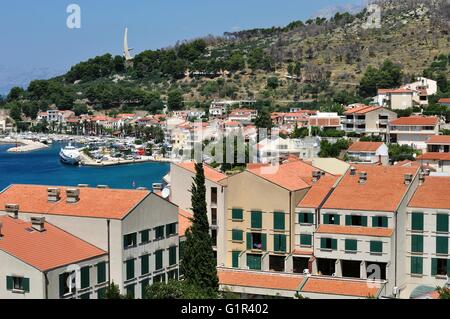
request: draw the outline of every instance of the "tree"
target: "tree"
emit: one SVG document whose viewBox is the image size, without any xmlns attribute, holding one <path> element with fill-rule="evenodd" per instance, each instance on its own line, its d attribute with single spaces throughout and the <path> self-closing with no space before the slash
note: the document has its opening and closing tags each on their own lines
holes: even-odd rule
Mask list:
<svg viewBox="0 0 450 319">
<path fill-rule="evenodd" d="M 276 77 L 269 77 L 267 80 L 267 87 L 270 89 L 274 90 L 278 88 L 279 84 L 278 78 Z"/>
<path fill-rule="evenodd" d="M 131 299 L 131 297 L 129 296 L 122 295 L 120 292 L 119 286 L 113 282 L 106 288 L 105 299 L 110 299 L 114 300 L 119 299 Z"/>
<path fill-rule="evenodd" d="M 439 295 L 439 299 L 450 299 L 450 290 L 449 288 L 441 287 L 437 287 L 436 291 L 437 291 Z"/>
<path fill-rule="evenodd" d="M 309 131 L 307 127 L 305 127 L 299 128 L 297 124 L 298 123 L 296 123 L 294 128 L 290 136 L 290 138 L 294 139 L 303 138 L 309 135 Z"/>
<path fill-rule="evenodd" d="M 266 129 L 269 131 L 272 129 L 273 125 L 273 124 L 270 113 L 265 109 L 259 111 L 257 116 L 255 120 L 255 125 L 258 130 L 261 129 Z"/>
<path fill-rule="evenodd" d="M 11 104 L 10 105 L 10 112 L 9 116 L 14 120 L 17 122 L 21 120 L 22 112 L 20 105 L 16 104 L 18 103 L 13 103 Z"/>
<path fill-rule="evenodd" d="M 168 95 L 168 106 L 170 110 L 179 110 L 183 109 L 184 105 L 183 99 L 183 95 L 181 91 L 177 89 L 170 91 Z"/>
<path fill-rule="evenodd" d="M 407 145 L 390 144 L 389 147 L 389 153 L 390 161 L 392 162 L 396 162 L 406 160 L 416 161 L 415 160 L 414 154 L 417 154 L 417 151 L 413 148 Z"/>
<path fill-rule="evenodd" d="M 7 101 L 14 101 L 20 99 L 25 93 L 24 89 L 20 87 L 13 87 L 10 91 L 7 97 Z"/>
<path fill-rule="evenodd" d="M 379 69 L 372 66 L 368 67 L 362 79 L 361 79 L 359 91 L 361 96 L 366 97 L 374 96 L 377 94 L 377 90 L 381 88 L 394 88 L 400 86 L 403 75 L 402 70 L 400 66 L 395 64 L 389 60 L 385 60 Z"/>
<path fill-rule="evenodd" d="M 216 267 L 216 263 L 212 246 L 212 239 L 209 233 L 209 225 L 207 215 L 206 193 L 204 169 L 202 163 L 195 163 L 196 174 L 191 191 L 192 195 L 191 199 L 193 212 L 192 225 L 186 230 L 186 238 L 184 251 L 180 266 L 185 279 L 186 283 L 204 291 L 211 296 L 216 295 L 218 290 L 218 280 Z"/>
<path fill-rule="evenodd" d="M 143 299 L 208 299 L 211 297 L 203 291 L 195 286 L 190 285 L 185 281 L 177 281 L 171 280 L 167 283 L 156 283 L 150 286 L 146 287 Z"/>
</svg>

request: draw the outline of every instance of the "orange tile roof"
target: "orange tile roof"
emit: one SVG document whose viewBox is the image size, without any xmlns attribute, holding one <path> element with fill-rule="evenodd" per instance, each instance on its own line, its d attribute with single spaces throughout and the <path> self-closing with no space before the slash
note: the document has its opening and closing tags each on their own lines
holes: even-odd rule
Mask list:
<svg viewBox="0 0 450 319">
<path fill-rule="evenodd" d="M 450 98 L 442 98 L 440 99 L 439 99 L 438 103 L 443 103 L 447 104 L 450 103 Z"/>
<path fill-rule="evenodd" d="M 293 275 L 281 273 L 267 273 L 252 271 L 226 270 L 224 269 L 219 269 L 218 271 L 219 283 L 222 285 L 252 287 L 256 288 L 273 289 L 296 291 L 304 279 L 304 276 L 300 275 Z"/>
<path fill-rule="evenodd" d="M 413 91 L 409 89 L 405 88 L 398 88 L 396 89 L 378 89 L 378 93 L 380 94 L 381 93 L 413 93 Z"/>
<path fill-rule="evenodd" d="M 18 204 L 20 212 L 44 214 L 99 218 L 122 219 L 139 203 L 151 193 L 149 191 L 139 190 L 125 190 L 109 189 L 87 188 L 79 188 L 80 192 L 80 200 L 76 203 L 66 203 L 66 190 L 70 187 L 58 187 L 61 191 L 61 199 L 56 203 L 48 201 L 47 194 L 48 187 L 56 188 L 52 186 L 24 185 L 13 185 L 0 193 L 0 210 L 3 210 L 6 204 Z"/>
<path fill-rule="evenodd" d="M 427 126 L 431 125 L 435 126 L 439 123 L 439 119 L 436 117 L 426 117 L 416 116 L 412 116 L 410 117 L 402 117 L 394 120 L 389 123 L 391 125 L 409 125 L 413 126 L 422 125 L 427 125 Z"/>
<path fill-rule="evenodd" d="M 416 157 L 417 161 L 424 160 L 435 160 L 446 161 L 450 161 L 450 153 L 438 152 L 428 152 Z"/>
<path fill-rule="evenodd" d="M 385 143 L 381 142 L 359 142 L 361 141 L 353 143 L 349 148 L 348 151 L 353 152 L 374 152 Z"/>
<path fill-rule="evenodd" d="M 344 115 L 357 114 L 364 114 L 383 108 L 380 106 L 372 106 L 362 105 L 351 109 L 348 109 L 345 113 L 344 111 Z"/>
<path fill-rule="evenodd" d="M 184 236 L 186 231 L 192 224 L 191 218 L 193 218 L 193 214 L 183 209 L 179 208 L 179 234 L 180 236 Z"/>
<path fill-rule="evenodd" d="M 306 282 L 300 290 L 300 292 L 307 292 L 312 293 L 327 294 L 348 296 L 359 297 L 378 296 L 379 292 L 382 287 L 382 284 L 378 283 L 360 280 L 356 280 L 336 278 L 329 278 L 325 277 L 321 278 L 315 277 L 308 277 Z"/>
<path fill-rule="evenodd" d="M 311 255 L 311 257 L 314 253 L 313 250 L 304 250 L 296 249 L 291 253 L 294 255 L 300 256 L 301 255 Z"/>
<path fill-rule="evenodd" d="M 348 209 L 368 211 L 385 211 L 394 212 L 397 208 L 409 187 L 404 184 L 404 174 L 417 174 L 419 167 L 381 166 L 359 165 L 354 165 L 357 170 L 356 175 L 350 176 L 350 169 L 342 179 L 324 205 L 323 208 L 334 209 Z M 361 185 L 359 182 L 359 173 L 363 171 L 367 173 L 367 181 Z"/>
<path fill-rule="evenodd" d="M 227 175 L 224 174 L 220 172 L 205 164 L 203 166 L 204 168 L 205 178 L 209 180 L 217 183 L 227 178 Z M 193 162 L 184 162 L 180 163 L 174 164 L 185 169 L 195 174 L 196 172 L 195 167 L 195 163 Z"/>
<path fill-rule="evenodd" d="M 410 201 L 408 207 L 424 208 L 443 209 L 450 209 L 450 177 L 427 176 L 423 184 L 418 187 Z"/>
<path fill-rule="evenodd" d="M 309 125 L 312 126 L 320 126 L 318 127 L 328 126 L 335 127 L 340 126 L 340 118 L 309 118 Z"/>
<path fill-rule="evenodd" d="M 105 255 L 106 252 L 46 222 L 45 225 L 45 231 L 42 232 L 31 230 L 31 223 L 14 219 L 8 216 L 2 216 L 0 220 L 3 224 L 1 232 L 2 236 L 0 240 L 0 249 L 26 263 L 42 271 L 46 271 L 93 258 Z"/>
<path fill-rule="evenodd" d="M 316 231 L 316 233 L 338 234 L 347 235 L 369 236 L 378 237 L 391 237 L 393 233 L 393 229 L 386 228 L 368 227 L 348 226 L 332 225 L 328 225 L 322 224 L 324 225 L 320 225 Z"/>
<path fill-rule="evenodd" d="M 310 187 L 312 184 L 312 172 L 315 170 L 320 170 L 303 161 L 296 159 L 283 164 L 275 166 L 266 166 L 254 168 L 248 168 L 247 171 L 289 190 L 294 191 Z M 325 176 L 331 176 L 327 172 Z"/>
<path fill-rule="evenodd" d="M 450 145 L 450 135 L 434 135 L 429 137 L 426 143 L 429 144 Z"/>
<path fill-rule="evenodd" d="M 322 203 L 337 181 L 339 177 L 337 176 L 324 176 L 311 187 L 303 199 L 298 203 L 297 207 L 302 208 L 318 208 Z"/>
</svg>

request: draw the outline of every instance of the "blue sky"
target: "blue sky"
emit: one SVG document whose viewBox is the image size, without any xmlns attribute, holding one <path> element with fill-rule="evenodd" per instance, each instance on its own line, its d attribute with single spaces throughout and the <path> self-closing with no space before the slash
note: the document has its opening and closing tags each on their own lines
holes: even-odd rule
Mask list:
<svg viewBox="0 0 450 319">
<path fill-rule="evenodd" d="M 0 24 L 2 48 L 0 52 L 0 93 L 2 87 L 9 86 L 15 81 L 19 83 L 27 80 L 14 79 L 15 74 L 19 77 L 52 75 L 63 72 L 75 63 L 103 53 L 122 54 L 122 39 L 125 26 L 129 27 L 129 44 L 138 52 L 147 49 L 153 49 L 172 45 L 178 40 L 189 39 L 208 34 L 221 35 L 226 31 L 242 30 L 251 28 L 277 26 L 285 25 L 294 20 L 303 20 L 319 14 L 320 10 L 326 8 L 325 12 L 350 4 L 361 4 L 364 0 L 183 0 L 41 0 L 16 0 L 14 1 L 2 1 L 0 12 Z M 66 9 L 71 2 L 81 6 L 81 29 L 69 29 L 66 25 L 67 14 Z"/>
</svg>

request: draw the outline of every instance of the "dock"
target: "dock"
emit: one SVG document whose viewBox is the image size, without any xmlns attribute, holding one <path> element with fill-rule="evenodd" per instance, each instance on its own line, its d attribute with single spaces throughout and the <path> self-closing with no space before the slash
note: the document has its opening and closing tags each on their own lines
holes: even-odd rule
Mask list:
<svg viewBox="0 0 450 319">
<path fill-rule="evenodd" d="M 35 151 L 48 148 L 48 145 L 35 141 L 23 139 L 0 139 L 0 144 L 16 144 L 19 146 L 9 148 L 6 152 L 13 153 L 23 153 Z"/>
</svg>

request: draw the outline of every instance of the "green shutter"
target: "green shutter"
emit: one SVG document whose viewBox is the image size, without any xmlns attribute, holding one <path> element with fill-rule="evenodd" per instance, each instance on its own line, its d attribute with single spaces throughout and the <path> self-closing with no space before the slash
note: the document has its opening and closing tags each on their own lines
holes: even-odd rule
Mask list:
<svg viewBox="0 0 450 319">
<path fill-rule="evenodd" d="M 246 238 L 247 236 L 247 249 L 250 250 L 252 249 L 252 235 L 251 233 L 247 233 Z"/>
<path fill-rule="evenodd" d="M 30 293 L 30 279 L 28 278 L 23 278 L 23 283 L 22 281 L 23 286 L 22 288 L 24 292 L 28 293 L 29 291 Z"/>
<path fill-rule="evenodd" d="M 105 286 L 104 288 L 100 288 L 97 292 L 98 295 L 97 296 L 98 299 L 106 299 L 106 290 L 107 290 Z"/>
<path fill-rule="evenodd" d="M 6 284 L 7 290 L 13 290 L 13 277 L 9 276 L 7 276 L 6 279 Z"/>
<path fill-rule="evenodd" d="M 423 222 L 424 218 L 423 213 L 417 212 L 413 212 L 412 215 L 411 219 L 412 219 L 411 223 L 412 227 L 412 230 L 421 231 L 423 231 Z"/>
<path fill-rule="evenodd" d="M 176 264 L 177 262 L 177 247 L 175 246 L 173 246 L 169 248 L 169 265 L 171 266 Z"/>
<path fill-rule="evenodd" d="M 367 227 L 367 216 L 361 216 L 361 226 Z"/>
<path fill-rule="evenodd" d="M 431 274 L 432 276 L 436 276 L 437 272 L 437 260 L 436 258 L 432 258 L 431 269 Z"/>
<path fill-rule="evenodd" d="M 141 243 L 145 243 L 149 242 L 149 230 L 145 230 L 141 232 Z"/>
<path fill-rule="evenodd" d="M 261 256 L 257 255 L 247 255 L 247 266 L 252 270 L 261 270 Z"/>
<path fill-rule="evenodd" d="M 423 251 L 423 236 L 419 235 L 412 235 L 411 238 L 411 252 L 418 253 L 424 252 Z"/>
<path fill-rule="evenodd" d="M 232 240 L 235 241 L 243 241 L 243 231 L 241 230 L 233 229 L 232 232 Z"/>
<path fill-rule="evenodd" d="M 448 252 L 448 237 L 436 237 L 436 253 L 441 254 L 447 254 Z"/>
<path fill-rule="evenodd" d="M 98 284 L 106 282 L 106 262 L 101 262 L 97 264 L 97 282 Z"/>
<path fill-rule="evenodd" d="M 373 216 L 372 219 L 372 227 L 379 227 L 378 218 L 377 216 Z"/>
<path fill-rule="evenodd" d="M 327 225 L 330 224 L 331 224 L 331 214 L 324 214 L 323 217 L 323 224 Z"/>
<path fill-rule="evenodd" d="M 261 240 L 262 246 L 262 250 L 266 250 L 267 248 L 267 235 L 265 234 L 261 234 Z"/>
<path fill-rule="evenodd" d="M 326 241 L 327 243 L 327 238 L 321 238 L 320 243 L 321 241 L 321 247 L 322 249 L 326 249 L 327 248 Z"/>
<path fill-rule="evenodd" d="M 449 218 L 448 214 L 437 214 L 436 217 L 436 231 L 441 232 L 448 232 L 449 228 Z"/>
<path fill-rule="evenodd" d="M 242 209 L 238 209 L 234 208 L 233 210 L 232 208 L 232 219 L 235 220 L 243 220 L 243 211 Z"/>
<path fill-rule="evenodd" d="M 140 257 L 141 263 L 141 275 L 145 275 L 149 273 L 149 255 L 144 255 Z"/>
<path fill-rule="evenodd" d="M 239 259 L 240 251 L 232 251 L 232 267 L 235 268 L 239 268 Z"/>
<path fill-rule="evenodd" d="M 337 239 L 332 239 L 331 242 L 331 246 L 332 250 L 337 250 Z"/>
<path fill-rule="evenodd" d="M 282 252 L 286 252 L 287 236 L 285 235 L 281 235 L 280 242 L 281 240 L 281 250 Z"/>
<path fill-rule="evenodd" d="M 274 229 L 277 230 L 285 230 L 285 214 L 281 212 L 274 212 Z"/>
<path fill-rule="evenodd" d="M 262 227 L 262 212 L 256 211 L 252 211 L 251 216 L 251 228 L 256 229 L 261 229 Z"/>
<path fill-rule="evenodd" d="M 86 293 L 81 295 L 80 294 L 80 299 L 85 300 L 89 300 L 90 298 L 90 293 Z"/>
<path fill-rule="evenodd" d="M 382 253 L 382 242 L 380 241 L 370 241 L 370 252 L 373 253 Z"/>
<path fill-rule="evenodd" d="M 423 258 L 421 257 L 417 257 L 413 256 L 412 258 L 411 256 L 411 273 L 414 274 L 423 274 Z"/>
<path fill-rule="evenodd" d="M 148 279 L 141 281 L 141 299 L 145 299 L 146 295 L 146 289 L 148 285 L 149 287 L 150 280 Z"/>
<path fill-rule="evenodd" d="M 130 285 L 126 287 L 125 286 L 126 292 L 126 296 L 131 299 L 134 299 L 135 297 L 135 284 L 131 284 L 133 285 Z"/>
<path fill-rule="evenodd" d="M 126 261 L 126 279 L 129 280 L 135 277 L 134 263 L 135 265 L 134 259 L 131 259 Z"/>
<path fill-rule="evenodd" d="M 338 214 L 334 214 L 334 225 L 340 225 L 340 215 Z"/>
<path fill-rule="evenodd" d="M 155 252 L 155 270 L 159 270 L 163 268 L 163 251 L 161 250 L 159 250 Z"/>
<path fill-rule="evenodd" d="M 351 226 L 352 224 L 352 220 L 350 219 L 352 219 L 351 215 L 346 215 L 345 218 L 345 223 L 347 226 Z"/>
<path fill-rule="evenodd" d="M 84 289 L 89 287 L 90 285 L 90 267 L 88 266 L 86 267 L 81 268 L 81 289 Z"/>
<path fill-rule="evenodd" d="M 274 238 L 274 251 L 281 251 L 279 250 L 280 248 L 280 235 L 275 234 L 273 238 Z"/>
<path fill-rule="evenodd" d="M 300 237 L 300 245 L 303 246 L 311 246 L 312 244 L 312 235 L 306 234 L 301 234 Z"/>
<path fill-rule="evenodd" d="M 345 242 L 345 250 L 348 251 L 357 251 L 357 240 L 351 239 L 346 239 Z"/>
</svg>

